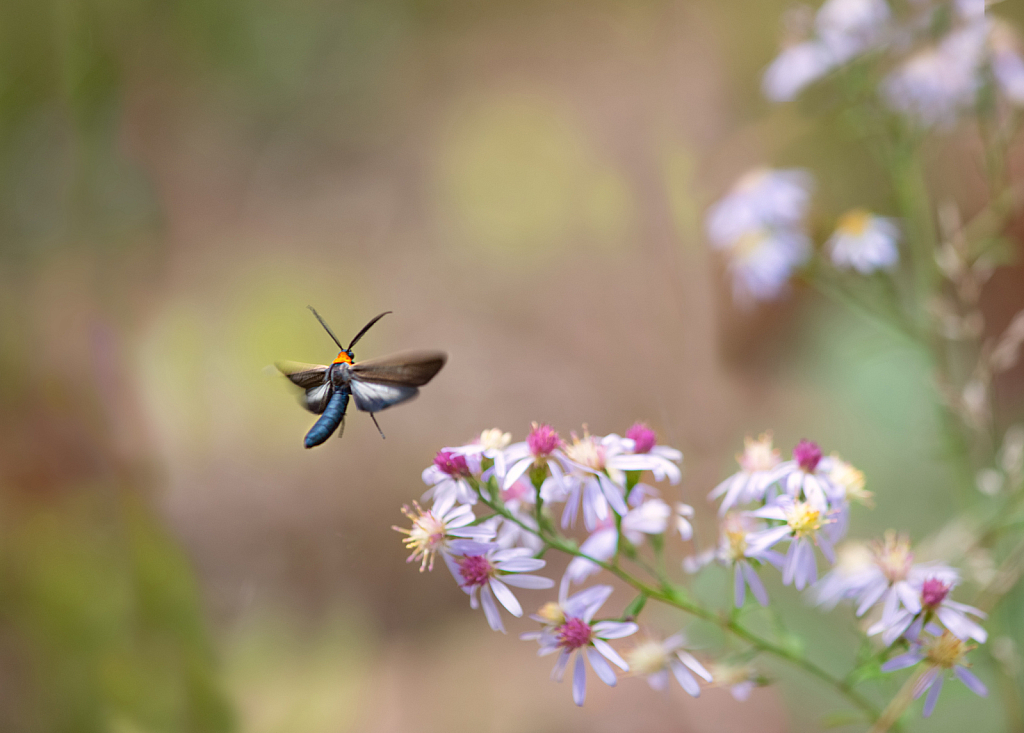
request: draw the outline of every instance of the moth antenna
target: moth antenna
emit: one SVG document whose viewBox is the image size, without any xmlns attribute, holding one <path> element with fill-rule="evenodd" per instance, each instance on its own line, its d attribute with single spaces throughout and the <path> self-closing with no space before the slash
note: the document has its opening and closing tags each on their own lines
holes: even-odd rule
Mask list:
<svg viewBox="0 0 1024 733">
<path fill-rule="evenodd" d="M 386 311 L 376 316 L 360 330 L 349 345 L 348 350 L 350 351 L 354 346 L 371 327 L 378 321 L 386 315 L 392 313 L 391 311 Z"/>
<path fill-rule="evenodd" d="M 337 345 L 341 351 L 345 351 L 345 348 L 324 320 L 312 306 L 307 306 L 309 310 L 311 310 L 314 315 L 320 323 Z"/>
</svg>

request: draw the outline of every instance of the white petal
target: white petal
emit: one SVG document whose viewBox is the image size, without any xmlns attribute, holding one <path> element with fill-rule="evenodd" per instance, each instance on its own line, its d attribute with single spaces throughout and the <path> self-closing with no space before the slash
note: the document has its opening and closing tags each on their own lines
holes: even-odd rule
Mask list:
<svg viewBox="0 0 1024 733">
<path fill-rule="evenodd" d="M 577 706 L 582 706 L 585 700 L 586 692 L 586 683 L 585 668 L 582 654 L 577 653 L 573 679 L 573 700 Z"/>
<path fill-rule="evenodd" d="M 624 671 L 629 671 L 629 665 L 608 643 L 599 638 L 594 638 L 592 641 L 594 648 L 610 661 L 618 666 Z"/>
<path fill-rule="evenodd" d="M 485 585 L 480 592 L 481 603 L 487 620 L 492 630 L 505 632 L 496 604 L 489 588 Z"/>
<path fill-rule="evenodd" d="M 594 634 L 598 637 L 604 639 L 619 639 L 634 634 L 638 629 L 638 625 L 632 622 L 600 621 L 593 625 Z"/>
<path fill-rule="evenodd" d="M 510 589 L 506 585 L 496 578 L 491 578 L 489 582 L 490 587 L 498 601 L 513 615 L 517 617 L 521 617 L 523 613 L 521 606 Z"/>
<path fill-rule="evenodd" d="M 599 678 L 609 686 L 615 687 L 616 683 L 616 676 L 614 672 L 602 656 L 594 649 L 586 649 L 587 657 L 593 669 Z"/>
<path fill-rule="evenodd" d="M 546 589 L 554 586 L 554 580 L 542 576 L 517 574 L 515 575 L 508 575 L 501 578 L 504 583 L 510 586 L 528 589 Z"/>
</svg>

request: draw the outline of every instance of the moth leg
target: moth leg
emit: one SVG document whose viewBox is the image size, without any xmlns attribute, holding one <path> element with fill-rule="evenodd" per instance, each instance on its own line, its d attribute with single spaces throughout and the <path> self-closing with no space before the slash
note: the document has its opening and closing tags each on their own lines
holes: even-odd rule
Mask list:
<svg viewBox="0 0 1024 733">
<path fill-rule="evenodd" d="M 379 425 L 376 420 L 375 415 L 375 414 L 371 412 L 370 415 L 382 438 L 382 439 L 386 439 Z"/>
</svg>

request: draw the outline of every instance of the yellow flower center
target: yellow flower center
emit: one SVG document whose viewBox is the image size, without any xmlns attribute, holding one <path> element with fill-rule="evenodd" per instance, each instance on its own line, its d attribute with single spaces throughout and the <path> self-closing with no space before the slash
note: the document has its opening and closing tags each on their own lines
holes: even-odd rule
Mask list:
<svg viewBox="0 0 1024 733">
<path fill-rule="evenodd" d="M 413 502 L 414 510 L 405 505 L 401 512 L 414 521 L 411 530 L 394 526 L 394 530 L 409 535 L 401 541 L 409 549 L 413 551 L 410 560 L 421 558 L 420 571 L 432 570 L 436 554 L 444 547 L 447 541 L 447 531 L 446 524 L 429 510 L 424 511 L 417 502 Z"/>
<path fill-rule="evenodd" d="M 564 448 L 566 455 L 573 461 L 595 471 L 602 471 L 605 467 L 605 453 L 604 448 L 596 439 L 585 432 L 582 439 L 578 438 L 575 433 L 571 433 L 573 442 Z"/>
<path fill-rule="evenodd" d="M 482 431 L 480 438 L 480 443 L 484 448 L 501 450 L 508 446 L 511 441 L 511 433 L 507 432 L 503 432 L 497 428 Z"/>
<path fill-rule="evenodd" d="M 850 464 L 840 459 L 837 455 L 833 454 L 833 467 L 829 473 L 829 479 L 836 486 L 843 489 L 847 499 L 858 501 L 868 506 L 873 506 L 873 493 L 865 490 L 865 477 L 863 472 L 857 469 Z"/>
<path fill-rule="evenodd" d="M 644 675 L 652 674 L 666 668 L 668 661 L 668 657 L 662 644 L 653 640 L 649 640 L 640 644 L 627 653 L 627 659 L 631 671 L 637 674 Z"/>
<path fill-rule="evenodd" d="M 964 656 L 977 645 L 966 644 L 947 630 L 941 636 L 934 639 L 927 648 L 927 659 L 939 668 L 950 669 L 962 663 Z"/>
<path fill-rule="evenodd" d="M 858 237 L 863 235 L 867 229 L 872 219 L 872 214 L 866 210 L 862 209 L 854 209 L 844 214 L 839 220 L 837 224 L 837 230 L 842 233 L 852 236 Z"/>
<path fill-rule="evenodd" d="M 560 626 L 564 624 L 566 619 L 563 609 L 559 603 L 553 601 L 545 604 L 538 610 L 537 615 L 543 619 L 545 624 L 556 626 Z"/>
<path fill-rule="evenodd" d="M 822 526 L 821 512 L 811 507 L 810 503 L 802 502 L 795 505 L 786 511 L 786 521 L 796 537 L 802 537 L 813 536 Z"/>
<path fill-rule="evenodd" d="M 755 440 L 746 436 L 744 450 L 742 454 L 737 455 L 737 460 L 743 471 L 748 473 L 768 471 L 776 467 L 781 461 L 779 450 L 773 448 L 773 438 L 770 431 L 762 434 Z"/>
<path fill-rule="evenodd" d="M 906 535 L 898 535 L 890 529 L 885 534 L 882 542 L 874 541 L 872 545 L 872 550 L 876 564 L 888 580 L 893 583 L 905 580 L 912 566 L 913 560 L 913 555 L 910 550 L 910 541 Z"/>
</svg>

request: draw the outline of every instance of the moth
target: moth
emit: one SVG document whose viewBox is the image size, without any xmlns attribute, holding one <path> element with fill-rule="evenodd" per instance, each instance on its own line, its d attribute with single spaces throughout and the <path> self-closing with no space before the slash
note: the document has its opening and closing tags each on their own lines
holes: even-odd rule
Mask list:
<svg viewBox="0 0 1024 733">
<path fill-rule="evenodd" d="M 375 417 L 375 413 L 411 399 L 417 395 L 419 387 L 429 382 L 446 363 L 447 355 L 439 351 L 423 351 L 406 353 L 358 363 L 354 359 L 353 348 L 372 326 L 391 311 L 383 312 L 372 319 L 356 334 L 346 349 L 315 309 L 310 306 L 311 311 L 341 351 L 330 365 L 315 365 L 284 361 L 275 363 L 276 368 L 293 383 L 304 390 L 301 402 L 306 409 L 320 416 L 304 438 L 304 446 L 310 448 L 322 444 L 337 430 L 339 437 L 343 434 L 346 413 L 351 396 L 357 409 L 369 413 L 382 437 L 383 433 Z"/>
</svg>

